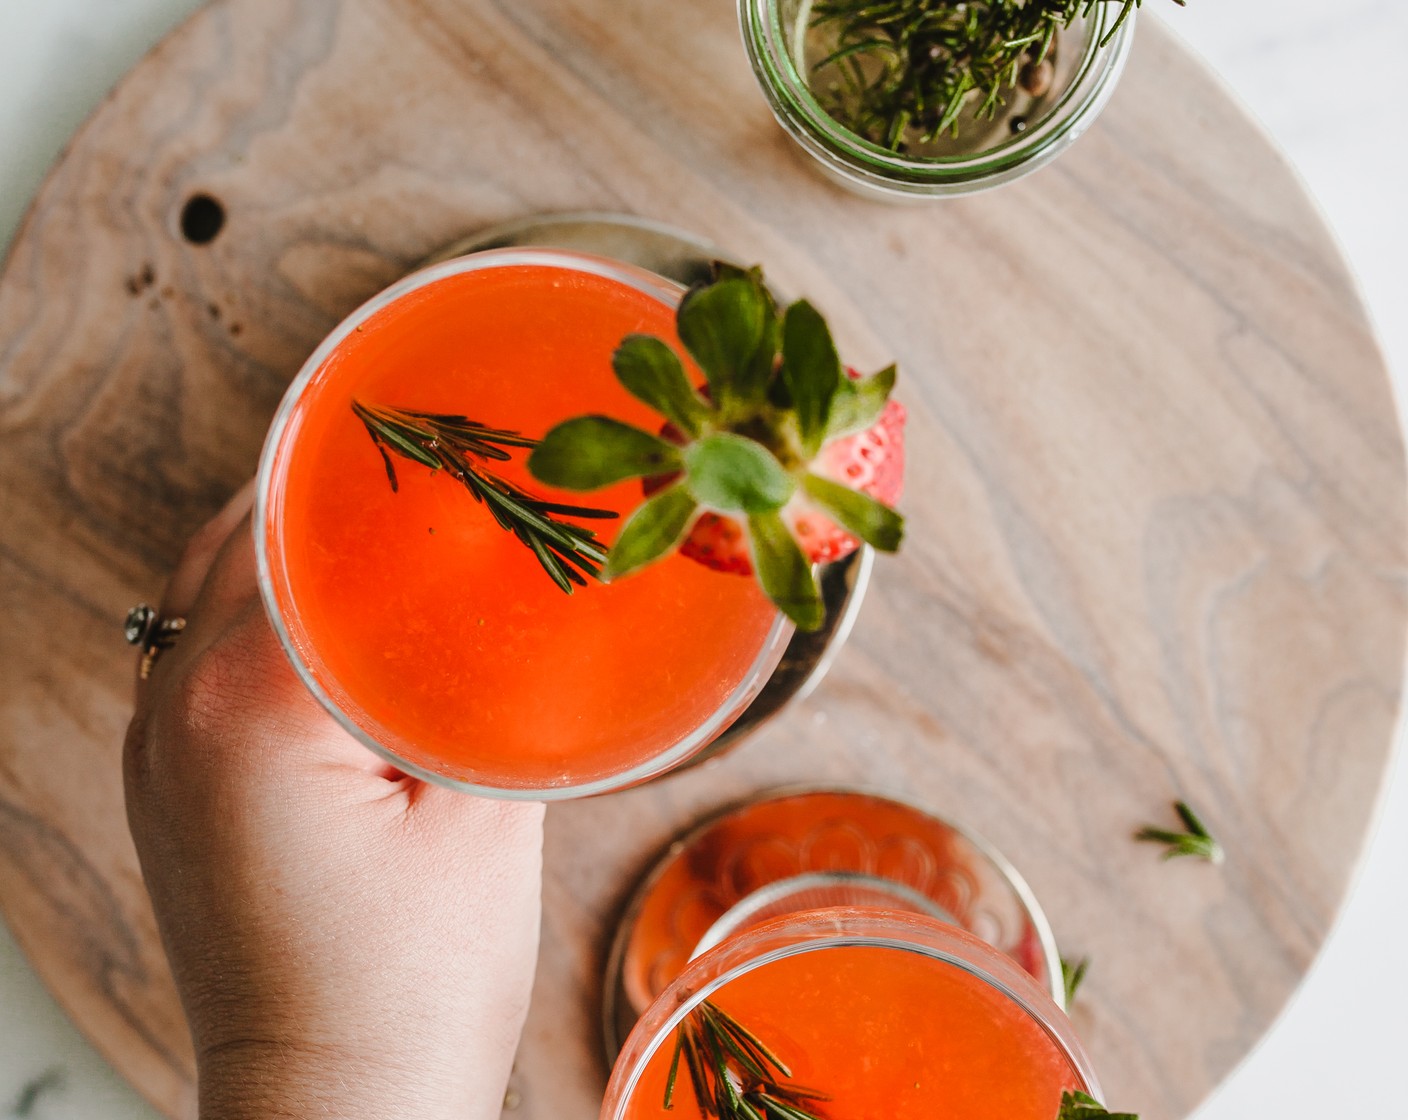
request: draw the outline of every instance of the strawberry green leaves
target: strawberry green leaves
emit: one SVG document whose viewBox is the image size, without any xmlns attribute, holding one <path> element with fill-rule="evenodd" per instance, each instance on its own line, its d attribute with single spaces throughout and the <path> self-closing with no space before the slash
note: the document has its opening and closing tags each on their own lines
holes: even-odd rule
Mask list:
<svg viewBox="0 0 1408 1120">
<path fill-rule="evenodd" d="M 1062 1094 L 1057 1120 L 1140 1120 L 1137 1115 L 1130 1113 L 1116 1113 L 1108 1111 L 1094 1098 L 1081 1091 L 1067 1091 Z"/>
<path fill-rule="evenodd" d="M 814 456 L 823 442 L 869 428 L 880 417 L 895 385 L 898 370 L 892 365 L 867 378 L 848 377 L 840 361 L 826 321 L 808 302 L 800 301 L 787 308 L 783 329 L 781 372 L 791 406 L 795 410 L 805 456 Z"/>
<path fill-rule="evenodd" d="M 798 301 L 787 308 L 783 325 L 781 374 L 797 418 L 803 453 L 807 459 L 816 455 L 827 432 L 833 402 L 842 384 L 847 380 L 825 320 L 808 302 Z"/>
<path fill-rule="evenodd" d="M 899 548 L 904 520 L 885 503 L 898 497 L 902 472 L 904 408 L 888 399 L 895 382 L 894 366 L 863 380 L 848 376 L 825 320 L 810 303 L 800 301 L 780 311 L 759 270 L 720 266 L 713 283 L 690 290 L 677 311 L 676 330 L 693 365 L 661 339 L 630 334 L 611 359 L 616 378 L 632 396 L 654 409 L 667 421 L 658 434 L 603 416 L 577 417 L 550 430 L 528 460 L 529 470 L 542 482 L 572 490 L 592 490 L 633 478 L 644 479 L 647 498 L 626 523 L 605 563 L 603 579 L 625 575 L 675 550 L 719 571 L 754 574 L 773 603 L 805 631 L 821 627 L 825 614 L 813 566 L 849 554 L 863 541 L 886 552 Z M 696 388 L 694 366 L 703 372 L 706 388 Z"/>
<path fill-rule="evenodd" d="M 591 415 L 569 420 L 551 429 L 528 458 L 528 469 L 539 481 L 565 489 L 580 491 L 593 490 L 627 479 L 667 474 L 679 466 L 681 459 L 678 447 L 640 429 L 605 416 Z"/>
<path fill-rule="evenodd" d="M 613 355 L 613 369 L 619 381 L 633 395 L 659 412 L 684 434 L 692 437 L 698 435 L 712 411 L 690 384 L 679 357 L 663 340 L 652 336 L 630 335 L 625 338 Z"/>
<path fill-rule="evenodd" d="M 758 403 L 766 390 L 776 346 L 775 314 L 771 299 L 759 278 L 747 275 L 728 278 L 707 286 L 693 289 L 683 299 L 677 314 L 677 328 L 682 342 L 708 379 L 711 398 L 727 413 Z"/>
<path fill-rule="evenodd" d="M 705 437 L 685 450 L 686 484 L 699 502 L 720 512 L 754 514 L 769 513 L 780 509 L 795 492 L 796 483 L 771 453 L 759 443 L 739 435 L 723 431 Z"/>
<path fill-rule="evenodd" d="M 754 561 L 760 584 L 770 600 L 802 630 L 813 631 L 820 628 L 825 618 L 825 608 L 810 564 L 778 512 L 750 515 L 748 522 Z"/>
<path fill-rule="evenodd" d="M 712 433 L 682 448 L 640 429 L 604 416 L 584 416 L 567 421 L 551 429 L 529 457 L 528 468 L 539 481 L 568 490 L 594 490 L 631 478 L 682 474 L 682 486 L 693 495 L 694 500 L 720 512 L 749 514 L 775 511 L 783 506 L 795 491 L 797 484 L 768 450 L 753 440 L 728 432 Z"/>
<path fill-rule="evenodd" d="M 827 438 L 834 438 L 864 430 L 872 425 L 882 413 L 894 387 L 897 375 L 896 367 L 892 364 L 868 378 L 860 379 L 844 378 L 833 402 L 827 426 Z"/>
<path fill-rule="evenodd" d="M 802 486 L 808 496 L 834 517 L 839 524 L 878 550 L 885 552 L 897 552 L 903 537 L 903 518 L 893 510 L 865 494 L 814 474 L 808 474 L 803 478 Z"/>
<path fill-rule="evenodd" d="M 658 492 L 643 503 L 627 521 L 609 555 L 600 576 L 607 581 L 629 573 L 665 556 L 677 547 L 697 509 L 697 502 L 683 485 L 677 484 Z"/>
</svg>

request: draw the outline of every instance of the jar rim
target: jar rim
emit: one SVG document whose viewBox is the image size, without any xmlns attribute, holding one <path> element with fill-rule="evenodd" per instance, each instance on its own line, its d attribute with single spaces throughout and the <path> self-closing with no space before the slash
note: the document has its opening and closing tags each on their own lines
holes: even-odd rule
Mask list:
<svg viewBox="0 0 1408 1120">
<path fill-rule="evenodd" d="M 792 51 L 786 45 L 788 32 L 783 22 L 783 0 L 737 0 L 744 43 L 753 71 L 779 124 L 828 173 L 848 186 L 872 193 L 912 196 L 962 194 L 1013 180 L 1046 163 L 1076 139 L 1105 105 L 1124 67 L 1132 43 L 1134 11 L 1119 22 L 1119 14 L 1103 3 L 1089 17 L 1083 17 L 1082 56 L 1068 84 L 1042 117 L 1026 129 L 978 152 L 928 157 L 899 153 L 858 136 L 825 110 L 811 90 Z"/>
</svg>

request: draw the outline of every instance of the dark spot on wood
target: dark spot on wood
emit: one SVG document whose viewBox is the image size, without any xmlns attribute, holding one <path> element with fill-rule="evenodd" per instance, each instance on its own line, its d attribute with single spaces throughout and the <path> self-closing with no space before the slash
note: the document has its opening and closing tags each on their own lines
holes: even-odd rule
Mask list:
<svg viewBox="0 0 1408 1120">
<path fill-rule="evenodd" d="M 154 266 L 148 262 L 143 264 L 140 270 L 126 279 L 123 285 L 129 294 L 135 297 L 151 286 L 155 281 L 155 275 Z"/>
<path fill-rule="evenodd" d="M 199 193 L 189 198 L 181 210 L 180 225 L 182 234 L 189 243 L 200 245 L 211 243 L 222 230 L 226 220 L 226 213 L 223 205 L 210 195 Z"/>
<path fill-rule="evenodd" d="M 169 285 L 161 287 L 160 294 L 161 298 L 170 299 L 175 295 L 174 288 Z"/>
<path fill-rule="evenodd" d="M 215 303 L 211 302 L 207 306 L 208 313 L 213 320 L 219 320 L 221 313 L 219 306 Z"/>
<path fill-rule="evenodd" d="M 237 337 L 241 334 L 243 329 L 241 324 L 237 323 L 232 323 L 229 328 L 230 334 L 233 336 Z"/>
</svg>

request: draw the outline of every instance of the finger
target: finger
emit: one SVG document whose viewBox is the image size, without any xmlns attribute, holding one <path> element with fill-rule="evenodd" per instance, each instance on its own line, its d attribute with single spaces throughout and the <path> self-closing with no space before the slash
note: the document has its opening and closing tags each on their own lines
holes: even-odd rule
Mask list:
<svg viewBox="0 0 1408 1120">
<path fill-rule="evenodd" d="M 160 614 L 162 619 L 181 618 L 185 625 L 150 660 L 144 652 L 138 664 L 137 705 L 139 715 L 143 709 L 149 683 L 167 675 L 194 658 L 220 636 L 247 604 L 258 598 L 256 568 L 249 507 L 250 487 L 245 487 L 193 540 L 174 575 Z M 203 579 L 184 605 L 185 584 L 197 574 Z M 223 523 L 243 508 L 243 515 L 231 530 Z"/>
<path fill-rule="evenodd" d="M 315 767 L 326 762 L 380 775 L 389 768 L 341 727 L 299 677 L 272 626 L 259 595 L 251 516 L 247 515 L 225 540 L 191 609 L 191 622 L 177 644 L 165 653 L 159 670 L 175 679 L 189 672 L 198 659 L 210 658 L 221 665 L 211 686 L 227 694 L 223 699 L 245 708 L 240 720 L 250 730 L 272 719 L 261 739 L 271 746 L 273 765 Z"/>
<path fill-rule="evenodd" d="M 257 562 L 252 529 L 252 516 L 248 510 L 224 539 L 210 565 L 191 610 L 191 623 L 203 630 L 223 630 L 251 602 L 258 598 Z"/>
<path fill-rule="evenodd" d="M 251 478 L 211 520 L 195 533 L 188 543 L 170 579 L 162 600 L 160 612 L 163 617 L 184 617 L 190 612 L 213 564 L 231 534 L 247 516 L 253 504 L 255 480 Z"/>
<path fill-rule="evenodd" d="M 239 551 L 238 540 L 249 535 L 238 530 L 215 563 L 192 613 L 199 620 L 229 614 L 211 634 L 199 628 L 188 646 L 184 640 L 166 654 L 154 675 L 149 707 L 169 706 L 155 718 L 170 717 L 170 704 L 183 713 L 177 721 L 187 734 L 193 727 L 224 730 L 211 738 L 226 741 L 233 736 L 240 744 L 238 760 L 224 759 L 215 763 L 259 782 L 276 786 L 295 775 L 302 781 L 343 781 L 349 771 L 374 779 L 361 788 L 369 795 L 384 795 L 389 784 L 380 776 L 386 765 L 335 720 L 297 674 L 271 626 L 261 601 L 252 592 L 227 607 L 210 601 L 221 593 L 220 585 L 239 561 L 226 559 Z M 185 761 L 192 765 L 212 762 L 192 757 Z"/>
</svg>

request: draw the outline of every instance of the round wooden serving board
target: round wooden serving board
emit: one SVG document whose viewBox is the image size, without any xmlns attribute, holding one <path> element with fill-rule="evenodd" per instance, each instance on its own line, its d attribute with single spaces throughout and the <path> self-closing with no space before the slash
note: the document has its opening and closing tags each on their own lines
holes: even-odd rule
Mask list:
<svg viewBox="0 0 1408 1120">
<path fill-rule="evenodd" d="M 288 378 L 342 314 L 438 248 L 479 227 L 540 211 L 621 210 L 681 226 L 770 271 L 840 319 L 845 354 L 863 368 L 896 358 L 910 418 L 906 550 L 879 565 L 856 631 L 819 693 L 721 761 L 621 795 L 551 808 L 539 985 L 508 1102 L 517 1118 L 594 1117 L 605 1080 L 597 1022 L 601 972 L 616 910 L 669 836 L 734 798 L 795 781 L 854 783 L 915 798 L 989 837 L 1031 881 L 1067 953 L 1094 959 L 1074 1014 L 1114 1104 L 1156 1120 L 1183 1118 L 1256 1043 L 1307 969 L 1338 909 L 1370 825 L 1398 710 L 1405 635 L 1405 462 L 1389 383 L 1348 272 L 1295 176 L 1224 91 L 1155 21 L 1143 21 L 1129 71 L 1100 123 L 1052 167 L 999 192 L 929 207 L 892 207 L 850 197 L 811 172 L 773 123 L 743 58 L 731 0 L 349 0 L 343 3 L 218 0 L 170 37 L 127 78 L 72 142 L 35 201 L 0 281 L 0 889 L 6 919 L 55 994 L 100 1049 L 167 1115 L 192 1116 L 192 1056 L 125 827 L 118 763 L 134 664 L 119 627 L 127 606 L 158 594 L 184 540 L 253 469 L 264 429 Z M 1193 803 L 1229 851 L 1226 866 L 1164 862 L 1129 836 L 1143 822 L 1171 823 L 1177 797 Z M 183 237 L 182 208 L 201 192 L 223 207 L 224 227 L 204 244 Z"/>
</svg>

